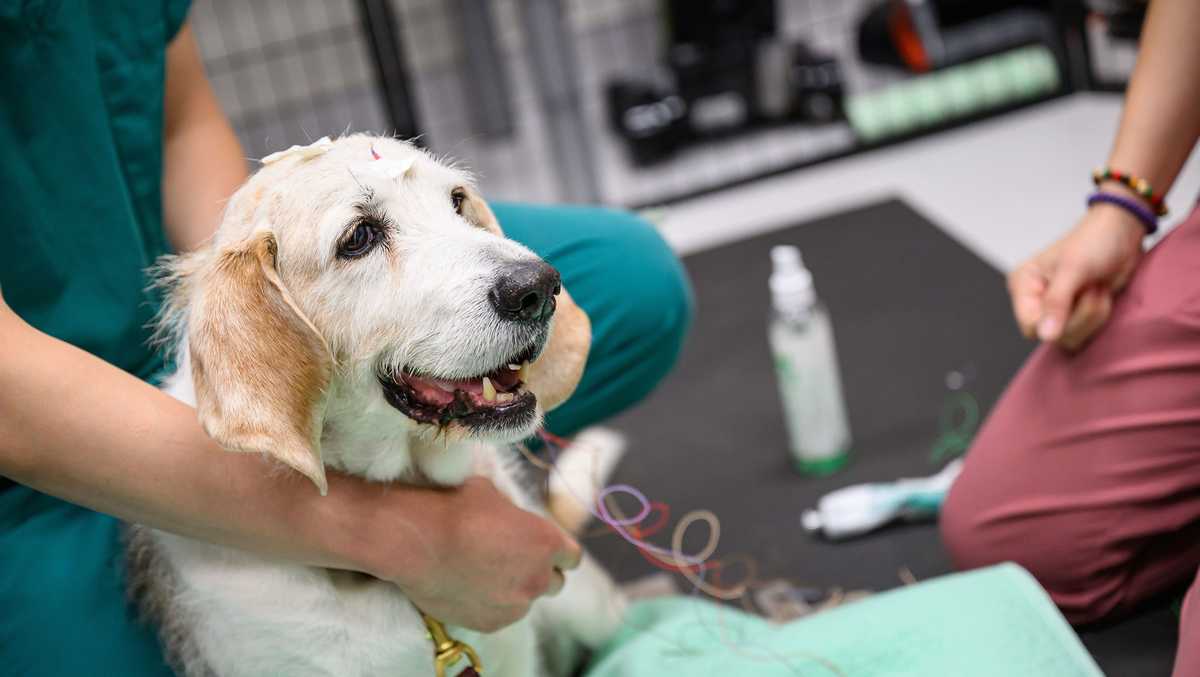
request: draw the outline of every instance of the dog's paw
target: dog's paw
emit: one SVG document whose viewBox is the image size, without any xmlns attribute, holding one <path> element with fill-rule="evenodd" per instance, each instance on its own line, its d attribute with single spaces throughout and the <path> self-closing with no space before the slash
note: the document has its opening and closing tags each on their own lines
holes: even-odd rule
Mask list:
<svg viewBox="0 0 1200 677">
<path fill-rule="evenodd" d="M 555 471 L 550 475 L 547 496 L 547 509 L 556 522 L 571 534 L 579 534 L 591 516 L 591 508 L 595 506 L 601 491 L 626 450 L 626 440 L 620 432 L 597 426 L 582 430 L 555 460 Z"/>
</svg>

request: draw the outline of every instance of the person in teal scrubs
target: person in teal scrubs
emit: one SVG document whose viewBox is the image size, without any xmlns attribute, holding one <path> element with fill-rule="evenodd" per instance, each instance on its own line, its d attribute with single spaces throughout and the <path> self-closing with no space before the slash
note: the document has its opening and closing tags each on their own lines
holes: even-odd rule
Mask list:
<svg viewBox="0 0 1200 677">
<path fill-rule="evenodd" d="M 455 492 L 379 488 L 349 477 L 332 476 L 327 498 L 274 473 L 256 456 L 222 453 L 200 428 L 193 411 L 153 388 L 167 367 L 147 342 L 147 325 L 159 306 L 143 272 L 160 254 L 197 247 L 216 228 L 223 199 L 247 176 L 241 150 L 209 87 L 186 17 L 188 2 L 177 0 L 0 0 L 0 471 L 0 673 L 18 675 L 169 675 L 156 639 L 125 601 L 118 519 L 135 520 L 195 537 L 318 565 L 359 570 L 397 583 L 426 610 L 449 621 L 485 631 L 519 619 L 534 598 L 553 589 L 552 567 L 573 567 L 579 546 L 542 518 L 517 510 L 485 480 L 472 480 Z M 595 208 L 497 204 L 494 209 L 505 230 L 551 262 L 594 323 L 594 347 L 577 395 L 549 418 L 549 430 L 566 436 L 643 398 L 673 365 L 691 318 L 691 296 L 681 265 L 650 226 L 631 214 Z M 428 548 L 414 550 L 404 535 L 418 520 Z"/>
</svg>

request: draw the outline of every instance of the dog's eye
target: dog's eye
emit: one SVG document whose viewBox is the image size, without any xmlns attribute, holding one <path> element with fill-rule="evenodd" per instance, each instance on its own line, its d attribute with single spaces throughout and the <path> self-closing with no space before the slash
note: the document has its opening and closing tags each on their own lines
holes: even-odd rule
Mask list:
<svg viewBox="0 0 1200 677">
<path fill-rule="evenodd" d="M 366 254 L 376 245 L 380 238 L 380 233 L 375 225 L 367 222 L 360 222 L 349 235 L 338 245 L 338 256 L 342 258 L 357 258 Z"/>
<path fill-rule="evenodd" d="M 452 204 L 456 212 L 461 216 L 463 212 L 463 205 L 466 198 L 466 191 L 462 188 L 455 188 L 450 195 Z"/>
</svg>

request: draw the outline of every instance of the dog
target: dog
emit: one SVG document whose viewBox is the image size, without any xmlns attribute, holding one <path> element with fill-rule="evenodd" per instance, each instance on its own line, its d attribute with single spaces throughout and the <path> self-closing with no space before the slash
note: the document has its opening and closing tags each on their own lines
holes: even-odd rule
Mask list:
<svg viewBox="0 0 1200 677">
<path fill-rule="evenodd" d="M 163 388 L 196 408 L 205 431 L 228 451 L 262 453 L 298 472 L 326 494 L 326 467 L 375 481 L 452 487 L 477 474 L 488 477 L 520 507 L 540 513 L 544 509 L 522 488 L 504 445 L 526 438 L 539 427 L 543 414 L 569 397 L 580 379 L 590 344 L 590 321 L 562 287 L 558 273 L 529 249 L 507 238 L 468 174 L 405 141 L 359 133 L 274 154 L 230 199 L 215 237 L 200 251 L 166 259 L 157 270 L 165 296 L 160 330 L 176 347 L 178 370 Z M 141 526 L 128 528 L 129 587 L 144 613 L 158 626 L 169 662 L 187 676 L 435 675 L 434 649 L 419 611 L 394 584 L 363 576 L 279 561 Z M 450 634 L 475 649 L 488 677 L 530 677 L 565 670 L 583 647 L 596 648 L 618 629 L 623 602 L 611 578 L 587 555 L 579 569 L 567 572 L 562 593 L 536 601 L 526 619 L 489 635 L 451 627 Z"/>
</svg>

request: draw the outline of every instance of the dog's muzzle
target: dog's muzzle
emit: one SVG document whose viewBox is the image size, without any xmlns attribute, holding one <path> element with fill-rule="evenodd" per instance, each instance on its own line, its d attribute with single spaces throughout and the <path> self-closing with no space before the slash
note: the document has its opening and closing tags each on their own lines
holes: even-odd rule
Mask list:
<svg viewBox="0 0 1200 677">
<path fill-rule="evenodd" d="M 504 320 L 530 324 L 547 322 L 556 310 L 556 295 L 561 291 L 561 279 L 557 270 L 540 259 L 531 259 L 508 264 L 499 273 L 498 281 L 489 293 L 489 300 L 496 313 Z"/>
<path fill-rule="evenodd" d="M 482 431 L 522 428 L 532 422 L 536 415 L 537 400 L 535 394 L 524 387 L 529 363 L 536 358 L 543 346 L 538 343 L 513 356 L 495 369 L 477 376 L 463 379 L 446 379 L 403 370 L 396 375 L 379 375 L 387 402 L 406 416 L 418 422 L 444 426 L 457 422 L 467 427 Z"/>
</svg>

